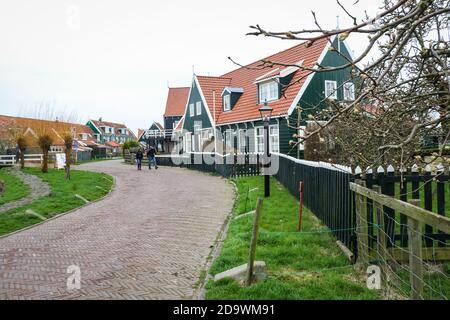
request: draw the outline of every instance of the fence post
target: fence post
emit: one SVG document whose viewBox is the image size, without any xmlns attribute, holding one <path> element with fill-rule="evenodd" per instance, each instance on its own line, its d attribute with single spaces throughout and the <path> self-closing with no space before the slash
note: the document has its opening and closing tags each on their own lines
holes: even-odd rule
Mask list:
<svg viewBox="0 0 450 320">
<path fill-rule="evenodd" d="M 421 300 L 423 296 L 423 280 L 422 257 L 422 238 L 419 221 L 408 217 L 408 232 L 409 254 L 410 273 L 411 295 L 411 299 L 416 300 Z M 415 206 L 420 206 L 420 199 L 414 199 L 407 201 L 411 204 Z"/>
<path fill-rule="evenodd" d="M 387 249 L 387 245 L 385 229 L 385 225 L 383 207 L 380 203 L 374 201 L 373 204 L 376 218 L 377 230 L 377 249 L 380 257 L 382 261 L 381 262 L 382 276 L 384 281 L 387 281 L 387 267 L 386 269 L 387 257 L 386 251 Z M 381 194 L 381 187 L 377 185 L 373 185 L 372 189 L 377 192 Z"/>
<path fill-rule="evenodd" d="M 245 284 L 246 286 L 250 286 L 252 282 L 253 278 L 253 274 L 254 264 L 256 252 L 257 241 L 259 229 L 259 226 L 261 218 L 261 211 L 263 202 L 263 198 L 258 198 L 255 214 L 254 221 L 253 231 L 252 236 L 250 248 L 248 265 L 247 266 L 247 272 Z"/>
<path fill-rule="evenodd" d="M 355 193 L 356 201 L 356 216 L 357 222 L 356 229 L 358 248 L 358 262 L 362 262 L 362 264 L 366 264 L 368 260 L 368 236 L 367 213 L 367 198 L 362 195 Z M 365 187 L 365 183 L 361 180 L 357 180 L 356 183 L 360 185 Z"/>
</svg>

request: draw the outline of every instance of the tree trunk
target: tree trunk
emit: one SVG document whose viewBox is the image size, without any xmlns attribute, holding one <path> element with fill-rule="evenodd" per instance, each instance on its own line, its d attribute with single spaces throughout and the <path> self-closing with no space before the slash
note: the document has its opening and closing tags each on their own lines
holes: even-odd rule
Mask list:
<svg viewBox="0 0 450 320">
<path fill-rule="evenodd" d="M 42 171 L 44 173 L 48 173 L 48 150 L 44 150 L 43 152 L 43 156 Z"/>
<path fill-rule="evenodd" d="M 21 169 L 24 169 L 25 165 L 24 153 L 22 150 L 20 153 L 20 165 Z"/>
<path fill-rule="evenodd" d="M 66 180 L 70 180 L 71 178 L 71 160 L 72 150 L 70 149 L 66 149 Z"/>
</svg>

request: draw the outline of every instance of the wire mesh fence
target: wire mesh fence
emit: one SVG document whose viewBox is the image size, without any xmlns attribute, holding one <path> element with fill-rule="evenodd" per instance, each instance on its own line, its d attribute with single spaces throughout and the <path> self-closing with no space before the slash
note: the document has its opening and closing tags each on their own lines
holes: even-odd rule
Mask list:
<svg viewBox="0 0 450 320">
<path fill-rule="evenodd" d="M 371 265 L 379 267 L 381 287 L 385 299 L 439 299 L 448 300 L 450 296 L 450 271 L 448 259 L 450 251 L 450 245 L 446 242 L 429 235 L 429 226 L 437 229 L 441 228 L 447 232 L 450 226 L 450 219 L 442 217 L 419 207 L 420 199 L 411 199 L 409 205 L 366 188 L 352 185 L 352 189 L 355 193 L 355 202 L 357 218 L 355 231 L 358 239 L 358 263 L 366 267 Z M 400 211 L 405 218 L 399 219 L 392 215 L 393 211 Z M 401 231 L 405 233 L 405 237 L 399 238 L 392 236 Z M 371 206 L 373 210 L 366 210 Z M 364 184 L 361 180 L 358 184 Z M 409 244 L 405 247 L 405 241 Z M 372 200 L 369 204 L 368 199 Z"/>
</svg>

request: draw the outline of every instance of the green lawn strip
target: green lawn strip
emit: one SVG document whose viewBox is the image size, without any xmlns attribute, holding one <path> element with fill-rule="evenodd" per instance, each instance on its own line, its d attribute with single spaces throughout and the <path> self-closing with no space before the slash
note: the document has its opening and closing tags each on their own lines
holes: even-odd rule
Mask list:
<svg viewBox="0 0 450 320">
<path fill-rule="evenodd" d="M 217 282 L 210 280 L 206 286 L 207 292 L 206 299 L 379 299 L 378 293 L 368 290 L 365 285 L 365 277 L 350 264 L 335 243 L 336 240 L 321 223 L 309 210 L 304 209 L 303 224 L 304 233 L 296 233 L 298 202 L 281 184 L 272 179 L 271 184 L 272 197 L 264 199 L 261 226 L 256 256 L 257 260 L 265 261 L 268 269 L 268 279 L 261 283 L 255 284 L 248 288 L 241 287 L 237 282 L 227 279 Z M 219 256 L 211 267 L 210 273 L 214 275 L 247 262 L 253 219 L 252 215 L 231 221 L 225 243 Z M 254 209 L 257 197 L 263 194 L 263 179 L 260 177 L 241 178 L 235 181 L 239 191 L 239 197 L 236 202 L 234 212 L 238 215 Z M 248 189 L 259 189 L 250 193 L 246 209 L 245 200 Z M 323 231 L 319 233 L 312 232 L 317 230 Z"/>
<path fill-rule="evenodd" d="M 31 191 L 30 187 L 26 184 L 22 182 L 22 180 L 15 176 L 11 174 L 5 169 L 0 169 L 0 181 L 3 181 L 5 185 L 5 190 L 4 194 L 0 198 L 0 205 L 3 205 L 7 203 L 21 199 L 29 195 Z"/>
<path fill-rule="evenodd" d="M 46 218 L 50 218 L 54 216 L 77 208 L 85 204 L 85 202 L 75 196 L 77 194 L 90 201 L 94 201 L 107 195 L 113 186 L 113 178 L 106 174 L 72 170 L 70 182 L 64 179 L 65 171 L 61 170 L 52 169 L 46 174 L 41 173 L 39 169 L 31 168 L 26 168 L 24 172 L 36 175 L 45 181 L 50 185 L 52 191 L 49 196 L 39 199 L 28 205 L 0 214 L 0 236 L 18 230 L 43 221 L 41 218 L 25 213 L 29 209 Z"/>
</svg>

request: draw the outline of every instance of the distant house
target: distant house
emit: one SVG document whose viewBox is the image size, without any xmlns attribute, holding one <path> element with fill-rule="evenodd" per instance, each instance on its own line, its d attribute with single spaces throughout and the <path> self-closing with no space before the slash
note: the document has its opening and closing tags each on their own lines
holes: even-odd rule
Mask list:
<svg viewBox="0 0 450 320">
<path fill-rule="evenodd" d="M 289 143 L 294 134 L 300 134 L 292 127 L 298 124 L 291 119 L 298 119 L 297 106 L 307 107 L 314 106 L 326 107 L 326 100 L 353 101 L 355 96 L 355 85 L 351 79 L 349 68 L 320 73 L 312 73 L 297 67 L 315 68 L 317 64 L 338 67 L 347 64 L 352 58 L 351 52 L 347 45 L 336 37 L 316 41 L 309 47 L 303 43 L 273 55 L 264 59 L 285 65 L 260 67 L 262 59 L 218 77 L 194 75 L 186 104 L 181 128 L 177 132 L 182 140 L 184 152 L 203 151 L 204 146 L 214 141 L 216 148 L 220 142 L 224 150 L 231 149 L 239 153 L 255 152 L 262 153 L 264 148 L 264 131 L 259 109 L 266 102 L 273 110 L 269 131 L 269 139 L 270 151 L 302 157 L 304 145 L 293 148 Z M 307 115 L 302 113 L 302 129 L 306 127 Z M 214 138 L 218 131 L 221 137 Z M 286 119 L 291 118 L 290 126 Z"/>
<path fill-rule="evenodd" d="M 109 142 L 114 142 L 121 145 L 127 141 L 133 140 L 137 141 L 137 137 L 134 134 L 126 125 L 117 123 L 103 121 L 101 117 L 99 120 L 88 120 L 87 124 L 93 131 L 96 139 L 98 143 L 105 144 Z"/>
<path fill-rule="evenodd" d="M 164 126 L 157 122 L 153 123 L 148 130 L 143 131 L 139 136 L 139 141 L 153 146 L 160 152 L 171 153 L 175 145 L 172 139 L 173 133 L 179 124 L 183 116 L 188 98 L 190 89 L 189 87 L 177 87 L 175 88 L 169 88 L 164 115 Z"/>
<path fill-rule="evenodd" d="M 52 138 L 53 143 L 50 149 L 50 153 L 64 153 L 65 147 L 63 137 L 65 134 L 70 133 L 74 141 L 73 145 L 74 161 L 81 160 L 88 160 L 92 157 L 93 148 L 98 145 L 95 138 L 94 133 L 90 127 L 80 124 L 57 121 L 53 121 L 18 117 L 4 116 L 0 116 L 0 139 L 1 143 L 4 147 L 4 153 L 16 154 L 16 150 L 15 135 L 24 135 L 27 140 L 28 145 L 26 154 L 40 154 L 42 152 L 38 145 L 38 137 L 42 134 L 48 135 Z"/>
</svg>

